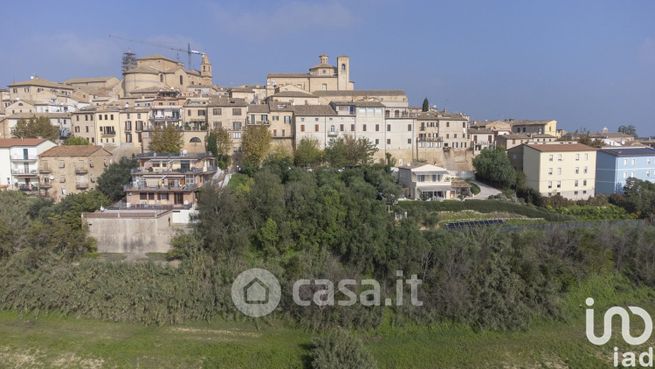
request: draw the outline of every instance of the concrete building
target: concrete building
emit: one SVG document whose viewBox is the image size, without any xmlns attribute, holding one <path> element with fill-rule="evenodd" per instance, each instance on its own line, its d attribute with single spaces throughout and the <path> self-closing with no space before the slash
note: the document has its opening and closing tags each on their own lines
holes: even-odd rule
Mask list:
<svg viewBox="0 0 655 369">
<path fill-rule="evenodd" d="M 399 182 L 405 189 L 407 197 L 411 199 L 430 200 L 438 200 L 453 199 L 458 197 L 460 193 L 467 194 L 469 186 L 459 186 L 459 182 L 456 178 L 452 177 L 446 169 L 436 166 L 428 164 L 414 166 L 400 166 L 398 175 Z"/>
<path fill-rule="evenodd" d="M 522 120 L 508 119 L 507 122 L 511 125 L 512 133 L 523 134 L 545 134 L 560 137 L 557 129 L 557 120 Z"/>
<path fill-rule="evenodd" d="M 137 155 L 139 166 L 132 171 L 132 182 L 124 187 L 126 195 L 126 206 L 132 208 L 164 207 L 169 208 L 191 208 L 196 202 L 196 193 L 203 185 L 210 182 L 217 169 L 214 158 L 209 154 L 165 155 L 154 153 Z"/>
<path fill-rule="evenodd" d="M 71 114 L 71 130 L 73 136 L 85 138 L 89 144 L 94 145 L 96 144 L 96 132 L 97 128 L 95 122 L 95 114 L 97 109 L 94 107 L 85 107 Z"/>
<path fill-rule="evenodd" d="M 536 190 L 543 196 L 551 196 L 557 194 L 572 200 L 586 199 L 595 195 L 596 161 L 596 149 L 579 143 L 569 144 L 553 143 L 549 144 L 526 144 L 509 150 L 510 159 L 516 156 L 512 162 L 518 170 L 522 170 L 526 177 L 526 182 L 528 186 Z M 520 150 L 523 155 L 516 155 Z M 517 160 L 522 164 L 516 165 Z"/>
<path fill-rule="evenodd" d="M 655 149 L 648 147 L 619 147 L 615 148 L 605 148 L 598 150 L 597 154 L 596 177 L 596 193 L 605 194 L 622 193 L 627 179 L 634 178 L 651 182 L 655 182 Z"/>
<path fill-rule="evenodd" d="M 35 192 L 38 190 L 39 178 L 38 174 L 39 162 L 39 155 L 56 145 L 52 142 L 48 140 L 37 138 L 10 138 L 8 139 L 0 139 L 0 189 L 22 190 L 28 192 Z"/>
<path fill-rule="evenodd" d="M 310 68 L 308 73 L 270 73 L 267 77 L 267 84 L 268 96 L 272 95 L 277 89 L 287 86 L 295 86 L 307 92 L 335 90 L 339 91 L 344 90 L 354 90 L 354 84 L 350 79 L 350 61 L 348 56 L 341 56 L 337 57 L 337 66 L 330 65 L 328 55 L 320 55 L 318 64 Z"/>
<path fill-rule="evenodd" d="M 490 129 L 486 128 L 478 128 L 476 129 L 468 129 L 468 136 L 470 140 L 470 148 L 472 148 L 475 154 L 479 153 L 482 150 L 488 148 L 495 148 L 495 138 L 496 136 L 494 131 Z"/>
<path fill-rule="evenodd" d="M 495 139 L 497 147 L 507 150 L 509 150 L 515 147 L 525 144 L 540 144 L 552 142 L 557 141 L 557 137 L 552 135 L 544 134 L 511 134 L 507 135 L 498 135 Z"/>
<path fill-rule="evenodd" d="M 417 135 L 417 144 L 422 148 L 429 147 L 427 148 L 460 149 L 467 149 L 470 144 L 468 136 L 469 117 L 460 113 L 450 113 L 438 111 L 431 111 L 427 112 L 421 112 L 416 115 Z"/>
<path fill-rule="evenodd" d="M 233 149 L 234 154 L 239 153 L 241 146 L 241 137 L 245 129 L 245 125 L 248 111 L 248 105 L 244 99 L 232 98 L 220 96 L 210 98 L 207 108 L 207 117 L 210 129 L 222 128 L 227 130 L 232 141 Z"/>
<path fill-rule="evenodd" d="M 37 77 L 33 77 L 29 80 L 8 84 L 10 96 L 11 101 L 21 100 L 34 101 L 50 101 L 62 96 L 72 96 L 74 88 L 70 86 Z"/>
<path fill-rule="evenodd" d="M 101 146 L 93 145 L 65 145 L 51 148 L 39 155 L 39 166 L 38 171 L 40 179 L 39 184 L 40 194 L 51 198 L 55 201 L 59 201 L 69 194 L 83 192 L 95 188 L 97 179 L 112 161 L 112 154 Z"/>
</svg>

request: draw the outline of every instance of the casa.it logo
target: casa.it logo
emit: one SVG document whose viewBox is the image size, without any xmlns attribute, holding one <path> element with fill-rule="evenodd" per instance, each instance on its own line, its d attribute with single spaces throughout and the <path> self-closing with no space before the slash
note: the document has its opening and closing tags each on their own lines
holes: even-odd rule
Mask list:
<svg viewBox="0 0 655 369">
<path fill-rule="evenodd" d="M 642 308 L 635 306 L 628 306 L 627 309 L 617 306 L 612 307 L 607 310 L 603 317 L 603 324 L 601 336 L 596 336 L 595 331 L 595 313 L 593 306 L 595 302 L 593 298 L 590 297 L 585 300 L 587 306 L 586 313 L 586 338 L 593 344 L 599 346 L 607 344 L 613 335 L 612 324 L 614 317 L 619 317 L 621 330 L 621 334 L 623 341 L 629 345 L 634 346 L 642 345 L 650 339 L 653 329 L 653 323 L 650 314 Z M 613 361 L 614 367 L 653 367 L 653 347 L 649 347 L 646 351 L 641 352 L 631 351 L 620 352 L 619 347 L 614 346 Z M 630 313 L 637 316 L 643 323 L 643 330 L 641 334 L 637 336 L 633 336 L 631 332 L 631 318 Z"/>
</svg>

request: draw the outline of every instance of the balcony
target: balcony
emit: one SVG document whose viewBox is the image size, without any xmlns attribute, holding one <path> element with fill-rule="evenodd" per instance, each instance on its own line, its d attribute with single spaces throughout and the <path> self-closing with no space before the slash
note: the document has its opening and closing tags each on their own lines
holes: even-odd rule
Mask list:
<svg viewBox="0 0 655 369">
<path fill-rule="evenodd" d="M 75 174 L 78 175 L 83 175 L 88 174 L 88 168 L 82 167 L 75 167 Z"/>
<path fill-rule="evenodd" d="M 18 187 L 19 191 L 25 192 L 28 193 L 32 193 L 38 191 L 38 189 L 37 187 L 30 184 L 20 184 Z"/>
<path fill-rule="evenodd" d="M 16 177 L 34 177 L 38 176 L 38 171 L 34 169 L 35 170 L 15 169 L 11 169 L 11 174 Z"/>
<path fill-rule="evenodd" d="M 52 172 L 52 170 L 47 166 L 42 166 L 44 167 L 39 167 L 39 173 L 46 174 L 48 174 Z"/>
<path fill-rule="evenodd" d="M 110 137 L 114 137 L 116 136 L 116 132 L 114 131 L 110 131 L 108 132 L 102 132 L 101 137 L 105 138 Z"/>
<path fill-rule="evenodd" d="M 146 192 L 187 192 L 199 190 L 199 186 L 196 184 L 174 185 L 148 186 L 142 183 L 131 183 L 133 184 L 125 185 L 123 188 L 125 192 L 133 192 L 137 191 Z"/>
<path fill-rule="evenodd" d="M 209 166 L 205 168 L 199 168 L 193 167 L 185 169 L 179 168 L 172 169 L 170 168 L 156 168 L 150 167 L 146 168 L 142 167 L 136 168 L 131 169 L 131 174 L 133 175 L 146 174 L 144 175 L 152 174 L 156 175 L 173 174 L 212 174 L 217 171 L 217 167 L 213 166 Z"/>
<path fill-rule="evenodd" d="M 84 190 L 89 188 L 89 183 L 87 182 L 76 182 L 75 187 L 77 189 Z"/>
<path fill-rule="evenodd" d="M 22 156 L 24 155 L 11 155 L 10 160 L 13 162 L 31 162 L 36 161 L 38 160 L 38 156 L 34 155 Z"/>
</svg>

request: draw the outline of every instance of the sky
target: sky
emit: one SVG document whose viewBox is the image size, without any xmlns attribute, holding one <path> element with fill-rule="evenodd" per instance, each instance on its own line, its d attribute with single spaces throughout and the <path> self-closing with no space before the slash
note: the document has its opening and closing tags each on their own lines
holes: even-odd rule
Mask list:
<svg viewBox="0 0 655 369">
<path fill-rule="evenodd" d="M 348 54 L 351 59 L 351 77 L 357 89 L 404 89 L 413 105 L 420 105 L 424 97 L 439 108 L 466 113 L 474 119 L 558 119 L 560 128 L 598 130 L 606 127 L 612 130 L 623 124 L 635 125 L 640 136 L 655 135 L 655 0 L 474 0 L 440 1 L 335 0 L 319 1 L 273 0 L 211 1 L 205 0 L 167 1 L 38 1 L 22 0 L 3 3 L 0 24 L 0 86 L 27 79 L 32 75 L 56 81 L 74 77 L 113 75 L 119 77 L 122 52 L 130 50 L 140 55 L 158 53 L 187 62 L 186 54 L 109 37 L 110 34 L 180 48 L 191 46 L 208 54 L 213 65 L 214 82 L 224 86 L 265 83 L 267 72 L 304 72 L 318 61 L 318 54 L 327 53 L 334 64 L 336 55 Z"/>
</svg>

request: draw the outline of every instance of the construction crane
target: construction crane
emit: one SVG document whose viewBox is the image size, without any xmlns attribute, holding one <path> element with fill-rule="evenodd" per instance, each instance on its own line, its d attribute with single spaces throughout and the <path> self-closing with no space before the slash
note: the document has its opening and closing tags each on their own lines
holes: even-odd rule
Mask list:
<svg viewBox="0 0 655 369">
<path fill-rule="evenodd" d="M 171 47 L 167 45 L 160 44 L 153 42 L 141 40 L 137 40 L 115 35 L 110 34 L 108 38 L 112 38 L 129 42 L 133 43 L 137 43 L 170 50 L 178 52 L 182 52 L 187 54 L 188 58 L 188 68 L 192 70 L 192 55 L 198 55 L 202 56 L 207 53 L 192 49 L 189 42 L 186 49 Z"/>
</svg>

